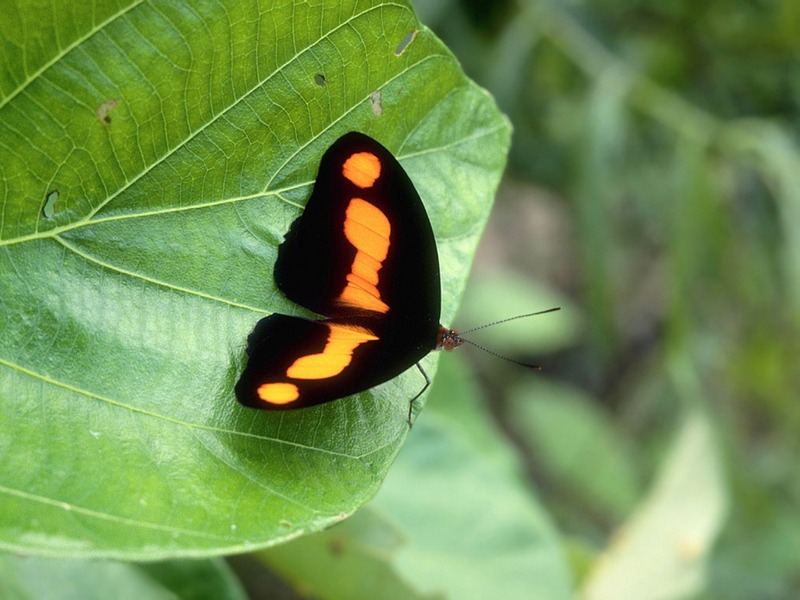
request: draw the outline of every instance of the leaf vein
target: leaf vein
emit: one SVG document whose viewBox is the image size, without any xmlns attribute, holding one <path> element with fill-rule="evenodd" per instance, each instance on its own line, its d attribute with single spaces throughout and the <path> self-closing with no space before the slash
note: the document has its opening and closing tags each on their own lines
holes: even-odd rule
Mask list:
<svg viewBox="0 0 800 600">
<path fill-rule="evenodd" d="M 261 309 L 215 296 L 199 291 L 169 283 L 143 274 L 128 270 L 97 258 L 86 252 L 57 235 L 52 238 L 71 252 L 87 261 L 98 265 L 104 268 L 123 275 L 139 279 L 143 281 L 175 291 L 196 296 L 205 299 L 262 314 L 265 312 Z"/>
</svg>

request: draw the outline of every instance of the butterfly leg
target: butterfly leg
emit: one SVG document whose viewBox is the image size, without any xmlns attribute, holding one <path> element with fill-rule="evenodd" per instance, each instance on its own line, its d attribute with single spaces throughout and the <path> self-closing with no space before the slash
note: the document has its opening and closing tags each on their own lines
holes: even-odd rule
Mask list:
<svg viewBox="0 0 800 600">
<path fill-rule="evenodd" d="M 425 384 L 421 389 L 409 402 L 409 407 L 407 420 L 409 428 L 411 428 L 413 424 L 412 421 L 413 407 L 415 402 L 427 389 L 430 385 L 431 381 L 427 374 L 422 367 L 420 363 L 416 363 L 417 368 L 425 379 Z"/>
</svg>

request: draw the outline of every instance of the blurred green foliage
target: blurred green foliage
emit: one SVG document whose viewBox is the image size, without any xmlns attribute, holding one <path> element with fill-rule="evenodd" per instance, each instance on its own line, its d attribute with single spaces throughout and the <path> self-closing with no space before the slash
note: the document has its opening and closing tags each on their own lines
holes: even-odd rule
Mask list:
<svg viewBox="0 0 800 600">
<path fill-rule="evenodd" d="M 710 2 L 606 0 L 583 2 L 528 1 L 463 2 L 416 3 L 421 20 L 433 28 L 456 54 L 469 75 L 492 92 L 514 125 L 510 171 L 476 266 L 473 288 L 482 289 L 481 278 L 513 266 L 519 276 L 564 295 L 584 326 L 569 342 L 534 348 L 535 356 L 521 355 L 516 341 L 513 356 L 545 364 L 545 382 L 526 395 L 525 401 L 549 405 L 516 438 L 525 455 L 528 472 L 567 540 L 593 562 L 651 479 L 682 416 L 697 408 L 711 417 L 723 453 L 730 508 L 719 538 L 710 552 L 706 582 L 689 597 L 738 599 L 795 597 L 800 586 L 800 416 L 796 362 L 800 324 L 800 183 L 798 43 L 800 36 L 800 4 L 792 0 Z M 624 445 L 598 466 L 598 482 L 575 473 L 574 464 L 588 457 L 565 458 L 564 446 L 579 432 L 601 446 L 603 434 L 588 435 L 599 418 Z M 520 421 L 518 404 L 511 378 L 531 378 L 486 359 L 481 370 L 491 387 L 497 418 L 513 432 Z M 472 302 L 468 293 L 460 322 L 479 322 L 485 301 Z M 502 311 L 503 293 L 497 293 L 493 311 Z M 502 352 L 502 333 L 491 341 Z M 551 439 L 559 425 L 565 434 Z"/>
</svg>

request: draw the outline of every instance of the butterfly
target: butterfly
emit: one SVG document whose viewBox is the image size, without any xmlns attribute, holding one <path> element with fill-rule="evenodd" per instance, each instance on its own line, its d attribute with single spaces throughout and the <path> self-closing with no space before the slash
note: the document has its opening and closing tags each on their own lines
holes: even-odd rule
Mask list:
<svg viewBox="0 0 800 600">
<path fill-rule="evenodd" d="M 441 296 L 438 254 L 433 231 L 419 194 L 397 159 L 377 141 L 359 132 L 349 132 L 333 143 L 322 156 L 313 191 L 301 215 L 294 221 L 279 248 L 273 275 L 278 288 L 292 301 L 320 316 L 317 320 L 275 313 L 260 320 L 247 338 L 247 365 L 234 388 L 240 404 L 260 409 L 281 410 L 310 407 L 362 392 L 390 380 L 416 364 L 427 382 L 411 403 L 424 392 L 430 381 L 418 362 L 431 351 L 440 348 L 450 350 L 462 344 L 459 333 L 440 324 Z"/>
</svg>

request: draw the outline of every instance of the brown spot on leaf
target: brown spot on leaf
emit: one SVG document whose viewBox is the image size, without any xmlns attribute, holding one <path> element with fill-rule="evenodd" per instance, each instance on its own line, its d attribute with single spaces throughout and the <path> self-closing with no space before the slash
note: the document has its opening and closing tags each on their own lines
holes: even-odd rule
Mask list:
<svg viewBox="0 0 800 600">
<path fill-rule="evenodd" d="M 117 106 L 118 102 L 116 98 L 112 98 L 100 104 L 96 110 L 96 114 L 97 118 L 103 125 L 108 126 L 111 124 L 111 119 L 110 112 Z"/>
<path fill-rule="evenodd" d="M 383 112 L 381 101 L 381 91 L 376 89 L 370 96 L 370 101 L 373 113 L 378 117 L 382 116 Z"/>
</svg>

